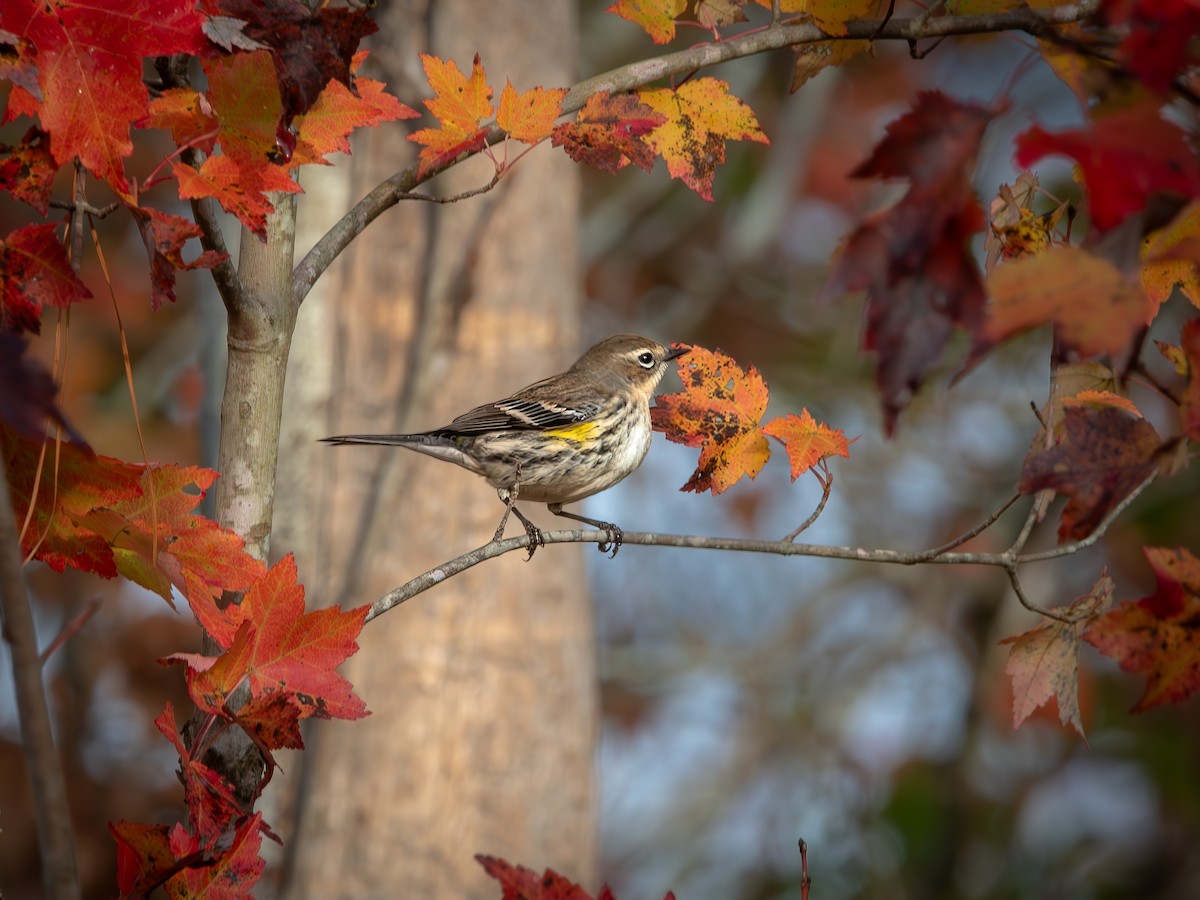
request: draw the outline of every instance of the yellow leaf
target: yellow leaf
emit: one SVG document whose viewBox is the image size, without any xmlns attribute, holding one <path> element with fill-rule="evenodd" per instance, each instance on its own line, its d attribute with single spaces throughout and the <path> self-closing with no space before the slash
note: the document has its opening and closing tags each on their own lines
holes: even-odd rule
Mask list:
<svg viewBox="0 0 1200 900">
<path fill-rule="evenodd" d="M 605 10 L 642 27 L 656 44 L 666 44 L 675 37 L 675 18 L 683 12 L 687 5 L 686 0 L 619 0 Z"/>
<path fill-rule="evenodd" d="M 537 143 L 550 135 L 556 120 L 561 113 L 561 103 L 567 89 L 544 89 L 540 87 L 518 94 L 509 81 L 501 95 L 497 124 L 516 140 L 531 144 Z"/>
<path fill-rule="evenodd" d="M 749 140 L 769 144 L 752 110 L 742 101 L 729 93 L 728 84 L 715 78 L 703 77 L 689 82 L 676 90 L 666 88 L 641 91 L 638 96 L 643 103 L 666 117 L 667 121 L 648 134 L 644 140 L 666 161 L 670 175 L 681 180 L 706 200 L 712 200 L 711 189 L 717 165 L 725 161 L 725 140 Z"/>
</svg>

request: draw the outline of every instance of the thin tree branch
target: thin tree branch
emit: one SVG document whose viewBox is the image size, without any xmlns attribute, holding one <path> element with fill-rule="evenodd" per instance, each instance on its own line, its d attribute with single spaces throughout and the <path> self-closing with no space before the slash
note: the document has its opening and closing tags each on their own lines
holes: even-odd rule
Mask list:
<svg viewBox="0 0 1200 900">
<path fill-rule="evenodd" d="M 1024 591 L 1020 581 L 1016 564 L 1012 564 L 1006 568 L 1011 584 L 1019 602 L 1027 609 L 1042 616 L 1054 619 L 1071 625 L 1072 620 L 1065 615 L 1052 610 L 1042 608 L 1030 601 Z"/>
<path fill-rule="evenodd" d="M 100 608 L 102 600 L 101 595 L 96 595 L 89 598 L 80 612 L 64 625 L 56 637 L 41 653 L 39 657 L 40 664 L 44 666 L 51 656 L 70 639 L 81 630 Z"/>
<path fill-rule="evenodd" d="M 223 256 L 223 261 L 217 264 L 210 270 L 219 294 L 228 312 L 232 313 L 245 309 L 249 301 L 249 295 L 239 276 L 230 256 L 220 225 L 218 204 L 212 197 L 190 200 L 194 219 L 201 231 L 200 241 L 203 249 L 212 251 Z M 156 58 L 156 67 L 164 88 L 190 87 L 186 57 L 182 55 Z M 180 161 L 198 170 L 204 161 L 204 154 L 192 146 L 180 149 Z"/>
<path fill-rule="evenodd" d="M 823 494 L 817 506 L 807 519 L 799 526 L 785 536 L 784 540 L 793 541 L 802 533 L 814 524 L 822 513 L 827 503 L 831 493 L 833 476 L 826 467 L 824 476 L 815 468 L 810 471 L 822 486 Z M 820 464 L 824 469 L 824 460 Z"/>
<path fill-rule="evenodd" d="M 942 548 L 913 552 L 897 551 L 892 549 L 799 544 L 785 538 L 777 541 L 692 535 L 637 532 L 624 532 L 622 544 L 811 557 L 900 565 L 982 565 L 1003 568 L 1012 578 L 1020 565 L 1071 555 L 1095 544 L 1113 522 L 1155 478 L 1151 475 L 1110 513 L 1090 535 L 1045 552 L 1020 556 L 1017 544 L 1003 552 L 940 552 Z M 400 586 L 374 602 L 367 617 L 369 621 L 453 576 L 480 563 L 514 551 L 528 549 L 529 536 L 522 536 L 491 542 L 448 561 Z M 601 543 L 607 540 L 606 532 L 589 530 L 542 531 L 543 545 L 566 543 Z M 1029 606 L 1036 611 L 1045 612 L 1034 606 Z"/>
<path fill-rule="evenodd" d="M 1096 13 L 1100 0 L 1084 0 L 1075 4 L 1039 9 L 1027 7 L 989 15 L 922 17 L 847 22 L 847 34 L 833 38 L 812 24 L 785 25 L 775 22 L 765 29 L 756 29 L 726 40 L 636 62 L 587 79 L 572 87 L 563 99 L 562 113 L 577 112 L 591 96 L 604 91 L 620 94 L 672 76 L 781 48 L 832 40 L 898 40 L 908 42 L 937 37 L 1017 31 L 1037 36 L 1056 27 L 1080 21 Z M 398 172 L 375 187 L 323 235 L 296 268 L 293 277 L 293 304 L 299 307 L 317 279 L 350 242 L 374 220 L 419 185 L 474 154 L 467 154 L 418 175 L 416 164 Z M 496 125 L 486 134 L 487 147 L 502 142 L 506 133 Z"/>
<path fill-rule="evenodd" d="M 1014 562 L 1019 565 L 1050 560 L 1073 554 L 1094 544 L 1101 538 L 1111 525 L 1138 497 L 1156 478 L 1159 473 L 1156 469 L 1126 497 L 1110 511 L 1093 532 L 1084 538 L 1045 551 L 1017 556 Z"/>
<path fill-rule="evenodd" d="M 1014 491 L 1003 503 L 984 520 L 966 532 L 946 543 L 928 550 L 921 554 L 926 559 L 932 559 L 955 548 L 979 535 L 993 524 L 1023 496 L 1018 491 Z"/>
<path fill-rule="evenodd" d="M 219 221 L 219 206 L 213 198 L 207 197 L 189 201 L 195 221 L 201 230 L 200 242 L 203 250 L 211 250 L 223 256 L 223 260 L 211 268 L 213 279 L 226 310 L 231 313 L 245 308 L 249 301 L 248 293 L 238 275 L 237 270 L 230 256 Z M 185 150 L 181 157 L 190 165 L 198 161 L 198 154 Z"/>
<path fill-rule="evenodd" d="M 35 627 L 22 567 L 22 561 L 5 468 L 0 459 L 0 618 L 3 622 L 3 635 L 10 645 L 15 695 L 21 731 L 21 741 L 33 794 L 38 845 L 41 852 L 45 896 L 51 900 L 78 900 L 80 891 L 74 852 L 74 839 L 65 783 L 45 695 Z"/>
</svg>

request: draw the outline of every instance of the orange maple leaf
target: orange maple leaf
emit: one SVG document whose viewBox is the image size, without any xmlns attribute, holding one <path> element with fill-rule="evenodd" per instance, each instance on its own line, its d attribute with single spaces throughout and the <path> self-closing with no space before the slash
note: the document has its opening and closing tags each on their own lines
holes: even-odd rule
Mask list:
<svg viewBox="0 0 1200 900">
<path fill-rule="evenodd" d="M 1200 307 L 1200 260 L 1197 246 L 1200 241 L 1200 201 L 1193 201 L 1181 210 L 1168 225 L 1151 233 L 1143 240 L 1140 255 L 1142 262 L 1142 284 L 1154 313 L 1169 298 L 1176 286 L 1195 307 Z"/>
<path fill-rule="evenodd" d="M 1054 698 L 1057 704 L 1060 722 L 1075 728 L 1081 737 L 1085 737 L 1078 702 L 1078 672 L 1080 637 L 1091 622 L 1111 605 L 1114 581 L 1103 573 L 1089 593 L 1074 600 L 1062 613 L 1068 621 L 1050 620 L 1022 634 L 1002 639 L 999 643 L 1011 645 L 1005 671 L 1011 677 L 1013 690 L 1013 727 L 1017 728 L 1036 710 Z"/>
<path fill-rule="evenodd" d="M 302 189 L 289 175 L 285 167 L 270 164 L 245 167 L 228 155 L 216 155 L 206 159 L 199 170 L 183 163 L 175 162 L 172 167 L 178 181 L 179 192 L 182 199 L 213 197 L 228 212 L 234 215 L 249 229 L 261 239 L 266 238 L 266 217 L 274 208 L 267 196 L 268 192 L 298 193 Z"/>
<path fill-rule="evenodd" d="M 376 126 L 384 122 L 419 117 L 420 113 L 404 104 L 386 92 L 383 82 L 365 78 L 356 78 L 355 83 L 356 94 L 336 80 L 331 80 L 309 111 L 295 120 L 297 127 L 297 146 L 290 163 L 291 167 L 309 162 L 326 163 L 325 155 L 333 152 L 350 153 L 349 134 L 358 128 Z"/>
<path fill-rule="evenodd" d="M 668 88 L 639 91 L 641 101 L 666 117 L 667 121 L 648 134 L 644 140 L 666 161 L 669 174 L 681 180 L 706 200 L 712 201 L 712 187 L 716 167 L 725 161 L 725 144 L 727 140 L 749 140 L 769 144 L 752 110 L 742 101 L 729 93 L 729 84 L 714 78 L 702 76 L 674 90 Z"/>
<path fill-rule="evenodd" d="M 1180 702 L 1200 689 L 1200 561 L 1189 550 L 1146 547 L 1145 553 L 1156 575 L 1157 587 L 1155 593 L 1139 600 L 1125 602 L 1098 619 L 1082 636 L 1106 655 L 1118 660 L 1123 669 L 1145 673 L 1148 679 L 1145 691 L 1132 710 L 1138 712 L 1171 702 Z"/>
<path fill-rule="evenodd" d="M 643 28 L 656 44 L 664 44 L 675 38 L 675 20 L 687 7 L 687 0 L 619 0 L 605 10 Z"/>
<path fill-rule="evenodd" d="M 270 166 L 269 157 L 277 151 L 276 134 L 284 109 L 271 55 L 265 50 L 218 57 L 207 63 L 205 70 L 209 83 L 208 97 L 213 113 L 220 124 L 218 141 L 224 154 L 238 161 L 243 169 L 250 170 Z"/>
<path fill-rule="evenodd" d="M 1060 339 L 1086 357 L 1106 352 L 1113 356 L 1121 353 L 1135 334 L 1150 321 L 1151 310 L 1139 284 L 1128 282 L 1114 264 L 1073 246 L 1057 246 L 1031 256 L 996 267 L 987 277 L 985 284 L 992 301 L 987 310 L 987 320 L 972 358 L 977 358 L 988 348 L 1020 332 L 1052 321 L 1058 325 Z"/>
<path fill-rule="evenodd" d="M 208 154 L 212 153 L 220 123 L 217 119 L 207 96 L 190 88 L 172 88 L 164 91 L 150 102 L 148 118 L 141 123 L 142 127 L 170 131 L 176 145 L 182 147 L 192 147 Z"/>
<path fill-rule="evenodd" d="M 784 444 L 790 462 L 792 481 L 827 457 L 833 454 L 849 458 L 849 447 L 858 437 L 847 440 L 842 430 L 830 428 L 827 424 L 817 422 L 805 408 L 799 416 L 793 414 L 773 420 L 761 428 L 763 433 L 775 438 Z"/>
<path fill-rule="evenodd" d="M 881 0 L 780 0 L 780 13 L 807 13 L 822 31 L 832 36 L 844 37 L 848 32 L 846 22 L 877 16 L 881 6 Z M 772 10 L 772 0 L 754 0 L 761 6 Z"/>
<path fill-rule="evenodd" d="M 700 492 L 709 490 L 715 495 L 727 490 L 744 475 L 755 478 L 770 456 L 769 444 L 759 425 L 767 404 L 768 392 L 765 382 L 754 366 L 745 371 L 728 355 L 693 346 L 690 352 L 677 363 L 684 390 L 678 393 L 658 396 L 651 412 L 654 429 L 663 432 L 670 441 L 701 448 L 696 471 L 680 490 Z"/>
<path fill-rule="evenodd" d="M 435 92 L 435 97 L 424 102 L 430 113 L 440 121 L 440 127 L 422 129 L 408 136 L 409 140 L 424 145 L 420 153 L 419 176 L 452 161 L 463 153 L 477 151 L 484 146 L 487 129 L 480 124 L 493 116 L 492 89 L 488 86 L 479 55 L 475 54 L 471 76 L 468 80 L 452 60 L 444 61 L 432 54 L 420 54 L 428 82 Z"/>
<path fill-rule="evenodd" d="M 545 89 L 538 87 L 519 94 L 509 80 L 501 95 L 497 120 L 497 124 L 516 140 L 530 144 L 535 144 L 549 136 L 553 130 L 555 121 L 561 113 L 561 102 L 567 92 L 565 88 Z"/>
</svg>

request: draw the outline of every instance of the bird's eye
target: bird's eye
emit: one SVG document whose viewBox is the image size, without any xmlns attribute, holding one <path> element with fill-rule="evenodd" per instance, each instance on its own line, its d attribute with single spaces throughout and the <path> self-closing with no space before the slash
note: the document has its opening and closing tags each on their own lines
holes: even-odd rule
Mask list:
<svg viewBox="0 0 1200 900">
<path fill-rule="evenodd" d="M 652 368 L 655 364 L 655 359 L 653 354 L 648 351 L 644 351 L 637 356 L 637 360 L 640 365 L 646 368 Z"/>
</svg>

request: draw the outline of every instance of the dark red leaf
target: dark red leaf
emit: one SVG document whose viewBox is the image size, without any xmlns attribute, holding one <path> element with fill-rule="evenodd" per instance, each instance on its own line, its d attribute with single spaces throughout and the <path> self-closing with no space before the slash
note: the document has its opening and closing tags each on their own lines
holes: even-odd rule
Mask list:
<svg viewBox="0 0 1200 900">
<path fill-rule="evenodd" d="M 1162 444 L 1153 426 L 1144 419 L 1112 406 L 1088 406 L 1066 406 L 1063 412 L 1065 427 L 1061 439 L 1048 449 L 1037 448 L 1025 459 L 1019 481 L 1019 490 L 1027 495 L 1049 488 L 1069 498 L 1063 512 L 1058 534 L 1060 542 L 1085 538 L 1102 522 L 1107 515 L 1155 470 L 1161 459 Z"/>
<path fill-rule="evenodd" d="M 50 194 L 54 177 L 59 167 L 54 160 L 49 147 L 49 135 L 34 126 L 28 130 L 20 142 L 14 145 L 0 145 L 0 189 L 7 190 L 16 198 L 30 205 L 44 216 L 48 213 Z"/>
<path fill-rule="evenodd" d="M 899 412 L 908 404 L 940 356 L 956 325 L 978 332 L 986 299 L 977 265 L 967 245 L 971 236 L 983 228 L 985 218 L 970 186 L 981 139 L 996 111 L 976 104 L 961 103 L 938 92 L 920 93 L 912 111 L 893 123 L 873 153 L 853 174 L 881 178 L 906 178 L 912 183 L 906 195 L 890 209 L 867 220 L 850 235 L 823 293 L 828 297 L 859 289 L 867 289 L 867 322 L 863 347 L 876 355 L 876 384 L 882 396 L 886 431 L 892 434 Z"/>
<path fill-rule="evenodd" d="M 333 79 L 352 89 L 351 62 L 361 40 L 378 29 L 365 6 L 354 8 L 323 6 L 314 11 L 295 0 L 275 0 L 269 4 L 256 0 L 206 0 L 201 6 L 207 13 L 244 21 L 240 32 L 245 39 L 266 46 L 270 50 L 283 103 L 282 125 L 289 128 L 293 118 L 307 112 L 316 102 L 326 85 Z"/>
<path fill-rule="evenodd" d="M 63 428 L 72 439 L 81 444 L 83 440 L 65 419 L 56 402 L 57 386 L 47 369 L 37 360 L 25 355 L 27 345 L 24 337 L 0 331 L 0 422 L 27 437 L 40 439 L 45 432 L 47 419 Z"/>
</svg>

